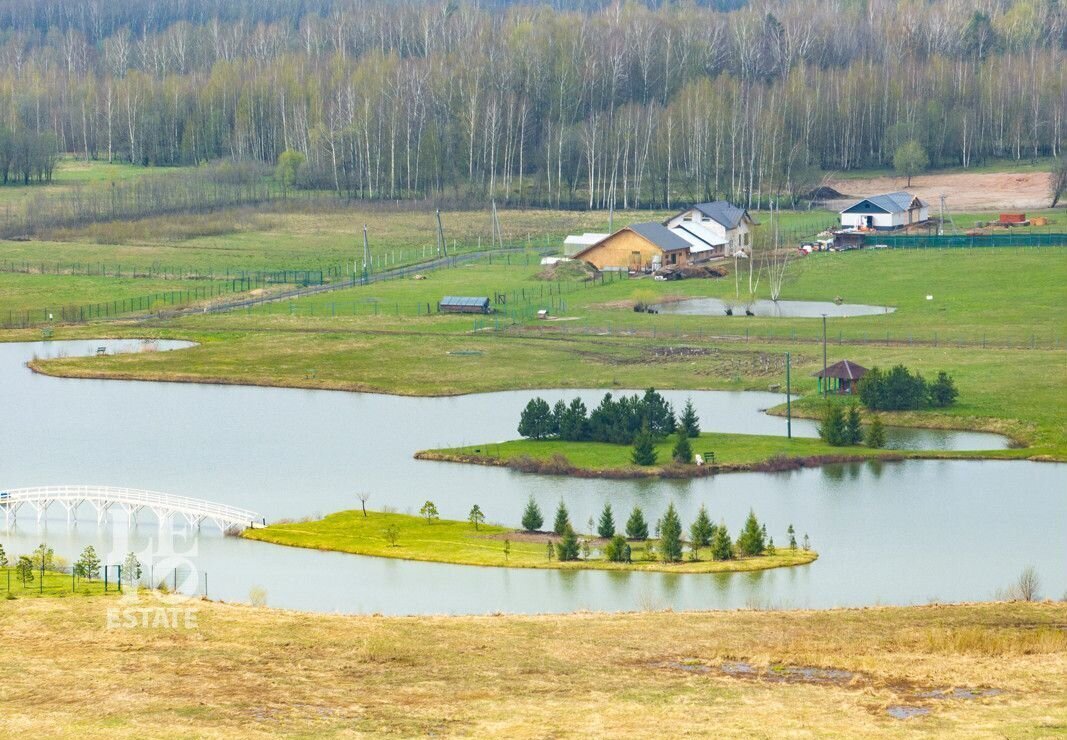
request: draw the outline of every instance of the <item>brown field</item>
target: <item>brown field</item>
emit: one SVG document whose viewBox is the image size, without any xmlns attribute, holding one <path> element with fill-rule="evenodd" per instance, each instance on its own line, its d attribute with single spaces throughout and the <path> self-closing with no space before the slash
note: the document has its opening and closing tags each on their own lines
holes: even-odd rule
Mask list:
<svg viewBox="0 0 1067 740">
<path fill-rule="evenodd" d="M 152 737 L 213 737 L 285 735 L 505 736 L 519 738 L 579 736 L 862 737 L 1046 737 L 1067 732 L 1067 603 L 997 604 L 818 611 L 592 614 L 558 616 L 397 618 L 316 615 L 206 602 L 190 602 L 198 611 L 196 629 L 105 629 L 109 599 L 24 599 L 0 606 L 0 626 L 5 636 L 5 659 L 0 665 L 0 730 L 5 736 Z M 908 719 L 895 719 L 890 712 L 923 712 Z M 138 606 L 159 605 L 158 597 L 146 596 Z"/>
<path fill-rule="evenodd" d="M 946 196 L 946 206 L 954 212 L 969 211 L 1022 209 L 1043 209 L 1049 206 L 1049 172 L 985 173 L 938 173 L 916 176 L 907 190 L 931 204 L 931 216 L 935 213 L 941 193 Z M 829 186 L 850 197 L 849 201 L 836 201 L 827 205 L 835 210 L 846 207 L 852 196 L 859 197 L 905 189 L 907 180 L 903 177 L 884 176 L 864 179 L 839 179 L 831 182 Z"/>
</svg>

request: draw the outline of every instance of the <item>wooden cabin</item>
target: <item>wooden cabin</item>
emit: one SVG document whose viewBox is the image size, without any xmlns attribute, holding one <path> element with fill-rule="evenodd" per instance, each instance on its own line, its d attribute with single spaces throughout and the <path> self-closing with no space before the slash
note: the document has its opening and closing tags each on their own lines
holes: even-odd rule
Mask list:
<svg viewBox="0 0 1067 740">
<path fill-rule="evenodd" d="M 684 266 L 690 263 L 690 243 L 660 223 L 649 222 L 632 224 L 621 229 L 577 253 L 575 259 L 585 261 L 600 270 L 654 271 L 670 265 Z"/>
</svg>

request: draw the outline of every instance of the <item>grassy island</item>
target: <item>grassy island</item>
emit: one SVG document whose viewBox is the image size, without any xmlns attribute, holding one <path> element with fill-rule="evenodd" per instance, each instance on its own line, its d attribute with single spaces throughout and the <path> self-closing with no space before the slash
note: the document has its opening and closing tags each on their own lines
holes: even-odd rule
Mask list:
<svg viewBox="0 0 1067 740">
<path fill-rule="evenodd" d="M 699 477 L 722 472 L 749 471 L 780 471 L 832 463 L 871 460 L 896 461 L 904 459 L 1019 459 L 1028 457 L 1032 453 L 1024 449 L 1009 449 L 984 451 L 906 450 L 873 449 L 861 445 L 842 447 L 832 446 L 816 438 L 787 438 L 778 436 L 717 433 L 702 433 L 699 437 L 690 441 L 694 452 L 703 455 L 714 451 L 714 462 L 702 466 L 671 463 L 672 437 L 656 443 L 658 465 L 636 466 L 631 461 L 632 446 L 599 442 L 576 442 L 557 440 L 516 440 L 500 443 L 421 451 L 415 454 L 417 459 L 499 466 L 530 473 L 616 478 L 661 477 L 678 478 Z"/>
<path fill-rule="evenodd" d="M 372 556 L 467 565 L 525 568 L 630 570 L 687 573 L 741 572 L 808 564 L 817 558 L 817 553 L 810 550 L 779 548 L 775 554 L 727 560 L 713 560 L 708 549 L 702 548 L 696 561 L 685 559 L 675 564 L 646 558 L 646 543 L 632 541 L 632 563 L 608 562 L 598 551 L 605 543 L 600 539 L 591 539 L 592 557 L 563 562 L 546 558 L 546 542 L 559 540 L 553 533 L 518 531 L 497 525 L 481 524 L 477 530 L 469 522 L 437 519 L 429 523 L 426 518 L 400 513 L 340 511 L 315 521 L 272 524 L 265 528 L 245 530 L 244 538 L 284 545 Z M 390 527 L 396 540 L 390 542 Z M 505 555 L 505 540 L 510 551 Z M 648 540 L 655 547 L 658 541 Z"/>
</svg>

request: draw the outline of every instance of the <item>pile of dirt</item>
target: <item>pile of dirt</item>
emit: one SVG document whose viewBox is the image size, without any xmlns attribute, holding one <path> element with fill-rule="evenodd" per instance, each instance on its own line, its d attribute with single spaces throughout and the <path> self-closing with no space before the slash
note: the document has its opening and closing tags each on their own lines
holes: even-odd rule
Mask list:
<svg viewBox="0 0 1067 740">
<path fill-rule="evenodd" d="M 545 281 L 584 282 L 592 280 L 597 274 L 596 269 L 587 263 L 579 260 L 562 260 L 544 268 L 536 275 L 536 279 Z"/>
<path fill-rule="evenodd" d="M 1008 209 L 1026 210 L 1047 208 L 1049 204 L 1048 186 L 1049 172 L 1012 173 L 1008 172 L 956 173 L 931 173 L 914 177 L 909 188 L 905 178 L 892 176 L 858 179 L 840 179 L 831 183 L 831 188 L 865 196 L 901 190 L 905 190 L 930 204 L 931 216 L 937 212 L 941 193 L 945 195 L 947 208 L 953 212 Z M 851 203 L 833 202 L 827 204 L 831 209 L 844 208 Z"/>
<path fill-rule="evenodd" d="M 814 189 L 800 197 L 804 200 L 817 201 L 823 201 L 839 199 L 849 197 L 832 187 L 824 185 Z"/>
</svg>

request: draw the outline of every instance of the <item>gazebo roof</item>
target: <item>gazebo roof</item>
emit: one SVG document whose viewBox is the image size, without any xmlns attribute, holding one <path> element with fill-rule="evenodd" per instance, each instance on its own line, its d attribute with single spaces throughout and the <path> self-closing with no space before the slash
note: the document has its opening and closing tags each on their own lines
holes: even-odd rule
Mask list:
<svg viewBox="0 0 1067 740">
<path fill-rule="evenodd" d="M 832 378 L 844 380 L 860 380 L 868 371 L 868 369 L 848 360 L 843 360 L 829 366 L 825 369 L 812 374 L 813 377 L 826 378 Z"/>
</svg>

